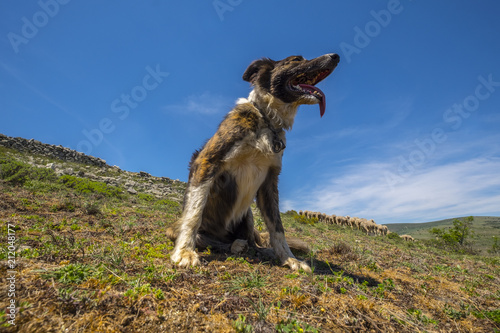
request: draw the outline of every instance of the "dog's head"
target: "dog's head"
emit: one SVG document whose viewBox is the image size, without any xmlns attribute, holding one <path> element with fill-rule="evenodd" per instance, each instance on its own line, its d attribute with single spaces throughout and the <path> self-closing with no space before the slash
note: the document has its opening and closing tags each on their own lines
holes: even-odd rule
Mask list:
<svg viewBox="0 0 500 333">
<path fill-rule="evenodd" d="M 260 59 L 252 62 L 243 75 L 243 79 L 251 83 L 262 94 L 268 94 L 280 100 L 284 103 L 291 104 L 296 107 L 302 104 L 319 104 L 321 117 L 324 113 L 326 108 L 326 99 L 324 93 L 318 88 L 315 85 L 331 74 L 337 65 L 340 59 L 337 54 L 327 54 L 308 61 L 301 56 L 291 56 L 279 61 L 275 61 L 267 58 Z"/>
</svg>

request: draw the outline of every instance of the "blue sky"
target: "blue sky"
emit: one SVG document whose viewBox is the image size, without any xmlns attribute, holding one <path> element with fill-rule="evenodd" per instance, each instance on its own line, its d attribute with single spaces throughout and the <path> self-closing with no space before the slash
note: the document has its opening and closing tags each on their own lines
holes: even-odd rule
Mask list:
<svg viewBox="0 0 500 333">
<path fill-rule="evenodd" d="M 0 9 L 0 133 L 73 148 L 103 158 L 109 163 L 130 171 L 140 171 L 187 181 L 189 156 L 213 134 L 222 118 L 232 107 L 237 98 L 248 96 L 251 87 L 240 78 L 250 62 L 261 57 L 278 59 L 297 54 L 310 58 L 332 52 L 339 53 L 341 61 L 334 73 L 319 85 L 327 97 L 326 115 L 320 119 L 318 105 L 301 107 L 288 139 L 280 182 L 281 210 L 314 210 L 332 214 L 373 218 L 377 223 L 420 222 L 465 215 L 500 215 L 500 26 L 498 1 L 452 1 L 408 0 L 394 1 L 268 1 L 228 0 L 206 1 L 112 1 L 43 0 L 39 1 L 1 1 Z"/>
</svg>

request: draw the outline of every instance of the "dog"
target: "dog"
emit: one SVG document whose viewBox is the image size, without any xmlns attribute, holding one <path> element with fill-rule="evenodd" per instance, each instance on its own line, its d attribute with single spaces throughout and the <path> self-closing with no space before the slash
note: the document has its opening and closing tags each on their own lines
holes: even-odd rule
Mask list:
<svg viewBox="0 0 500 333">
<path fill-rule="evenodd" d="M 291 129 L 299 106 L 303 104 L 319 104 L 321 117 L 326 110 L 325 94 L 315 85 L 332 73 L 341 59 L 334 52 L 307 61 L 301 56 L 291 56 L 279 61 L 263 58 L 252 62 L 243 74 L 243 80 L 250 82 L 253 88 L 248 97 L 238 99 L 235 106 L 224 118 L 213 137 L 209 139 L 201 149 L 194 152 L 189 165 L 189 176 L 181 217 L 167 232 L 167 236 L 176 243 L 170 259 L 180 267 L 196 266 L 200 263 L 196 248 L 201 249 L 210 246 L 216 250 L 239 252 L 250 246 L 257 249 L 263 246 L 264 240 L 255 228 L 251 206 L 255 200 L 267 227 L 270 246 L 282 264 L 294 270 L 302 269 L 307 272 L 311 272 L 309 265 L 296 259 L 292 253 L 285 237 L 279 209 L 278 178 L 281 171 L 283 151 L 286 147 L 285 131 Z"/>
</svg>

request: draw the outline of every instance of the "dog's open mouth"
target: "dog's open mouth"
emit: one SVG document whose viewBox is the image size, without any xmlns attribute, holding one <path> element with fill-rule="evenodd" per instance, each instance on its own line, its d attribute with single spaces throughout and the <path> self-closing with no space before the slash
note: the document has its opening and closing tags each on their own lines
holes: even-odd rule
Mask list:
<svg viewBox="0 0 500 333">
<path fill-rule="evenodd" d="M 324 114 L 326 109 L 326 98 L 324 93 L 318 88 L 315 85 L 321 81 L 329 75 L 333 70 L 328 69 L 326 70 L 316 71 L 307 73 L 303 73 L 298 75 L 289 81 L 290 90 L 301 93 L 305 95 L 310 95 L 315 97 L 319 102 L 320 108 L 320 112 L 321 118 Z"/>
</svg>

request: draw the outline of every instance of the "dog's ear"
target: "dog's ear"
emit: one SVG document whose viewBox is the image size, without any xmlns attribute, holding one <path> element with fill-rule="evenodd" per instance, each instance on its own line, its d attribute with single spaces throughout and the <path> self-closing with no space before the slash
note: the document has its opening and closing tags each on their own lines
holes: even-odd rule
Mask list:
<svg viewBox="0 0 500 333">
<path fill-rule="evenodd" d="M 262 59 L 256 60 L 251 63 L 244 73 L 242 79 L 249 82 L 253 84 L 256 78 L 257 78 L 258 74 L 264 71 L 269 71 L 273 69 L 276 62 L 268 58 L 264 58 Z"/>
</svg>

